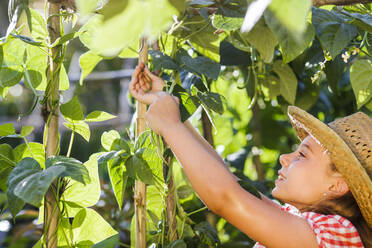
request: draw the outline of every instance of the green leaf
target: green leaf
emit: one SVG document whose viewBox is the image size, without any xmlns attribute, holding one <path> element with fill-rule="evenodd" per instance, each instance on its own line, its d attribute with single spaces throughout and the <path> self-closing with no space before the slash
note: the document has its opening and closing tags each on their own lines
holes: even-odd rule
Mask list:
<svg viewBox="0 0 372 248">
<path fill-rule="evenodd" d="M 65 65 L 62 65 L 60 70 L 59 81 L 59 90 L 64 91 L 64 90 L 68 90 L 69 88 L 69 80 L 68 75 L 64 66 Z"/>
<path fill-rule="evenodd" d="M 172 16 L 178 13 L 178 10 L 167 0 L 150 0 L 145 2 L 137 1 L 128 1 L 128 5 L 113 17 L 108 19 L 109 15 L 104 14 L 106 18 L 102 24 L 97 26 L 95 29 L 92 41 L 92 51 L 107 56 L 112 56 L 117 54 L 124 48 L 131 44 L 135 40 L 143 34 L 151 38 L 155 37 L 159 32 L 169 27 L 172 22 Z M 125 27 L 125 32 L 117 32 L 117 26 L 121 26 Z M 159 13 L 163 13 L 160 16 Z"/>
<path fill-rule="evenodd" d="M 0 46 L 0 57 L 2 57 L 0 71 L 0 87 L 10 87 L 17 84 L 22 79 L 23 75 L 23 60 L 25 51 L 25 47 L 23 42 L 18 39 L 10 38 L 4 45 Z"/>
<path fill-rule="evenodd" d="M 31 45 L 36 46 L 44 46 L 44 44 L 40 41 L 36 41 L 29 37 L 21 35 L 11 34 L 12 37 L 19 39 L 24 42 Z"/>
<path fill-rule="evenodd" d="M 24 159 L 20 161 L 14 169 L 13 169 L 8 178 L 7 185 L 8 185 L 7 196 L 9 205 L 9 209 L 14 219 L 17 213 L 22 209 L 25 204 L 25 202 L 14 194 L 14 191 L 16 187 L 21 181 L 29 176 L 34 174 L 40 172 L 41 170 L 39 163 L 35 160 L 31 158 L 24 158 Z"/>
<path fill-rule="evenodd" d="M 81 86 L 86 76 L 90 74 L 99 62 L 103 60 L 103 57 L 95 54 L 93 52 L 89 51 L 80 56 L 79 61 L 80 67 L 82 72 L 81 73 L 80 81 L 79 82 Z"/>
<path fill-rule="evenodd" d="M 162 212 L 164 208 L 165 210 L 165 203 L 163 199 L 162 195 L 156 187 L 157 186 L 151 185 L 147 187 L 146 204 L 146 210 L 150 211 L 159 219 L 163 218 L 162 217 Z M 152 223 L 156 225 L 159 223 Z M 150 216 L 147 212 L 148 216 L 149 218 Z"/>
<path fill-rule="evenodd" d="M 220 72 L 220 65 L 217 63 L 213 61 L 208 58 L 201 56 L 195 57 L 197 58 L 192 58 L 184 49 L 180 49 L 177 53 L 175 58 L 177 62 L 191 72 L 196 73 L 199 75 L 204 75 L 216 81 L 218 77 Z"/>
<path fill-rule="evenodd" d="M 69 102 L 65 103 L 60 106 L 60 110 L 65 119 L 70 122 L 82 120 L 84 119 L 84 116 L 77 96 L 74 96 Z"/>
<path fill-rule="evenodd" d="M 358 27 L 371 33 L 372 33 L 372 16 L 368 14 L 352 13 L 350 13 L 346 12 L 348 16 L 350 16 L 354 18 L 350 23 Z"/>
<path fill-rule="evenodd" d="M 190 196 L 194 193 L 194 191 L 192 187 L 188 185 L 183 185 L 177 188 L 177 194 L 180 199 L 184 199 L 189 197 Z"/>
<path fill-rule="evenodd" d="M 95 210 L 87 208 L 82 208 L 76 215 L 72 223 L 72 234 L 67 236 L 73 237 L 72 243 L 76 244 L 77 247 L 86 248 L 92 247 L 96 243 L 100 242 L 112 236 L 118 234 Z M 65 242 L 57 242 L 62 246 L 68 244 Z M 66 228 L 65 232 L 69 233 L 71 231 Z"/>
<path fill-rule="evenodd" d="M 128 140 L 128 142 L 122 138 L 118 139 L 115 139 L 112 144 L 110 149 L 112 150 L 126 152 L 126 153 L 130 153 L 133 146 Z"/>
<path fill-rule="evenodd" d="M 268 8 L 276 17 L 283 26 L 288 30 L 290 35 L 296 40 L 299 41 L 302 39 L 302 35 L 305 31 L 307 26 L 307 18 L 312 5 L 312 0 L 297 1 L 299 0 L 288 0 L 284 1 L 278 0 L 273 0 L 270 4 Z"/>
<path fill-rule="evenodd" d="M 85 16 L 92 13 L 95 9 L 96 11 L 97 7 L 99 7 L 101 0 L 93 0 L 89 1 L 76 1 L 76 4 L 78 11 L 79 14 L 84 17 Z"/>
<path fill-rule="evenodd" d="M 98 26 L 102 25 L 103 17 L 102 15 L 96 14 L 97 15 L 93 15 L 83 26 L 80 30 L 81 31 L 81 35 L 79 37 L 81 42 L 90 50 L 92 50 L 92 38 L 93 34 L 97 29 Z"/>
<path fill-rule="evenodd" d="M 125 190 L 128 178 L 128 174 L 126 173 L 126 169 L 125 165 L 126 159 L 122 159 L 118 157 L 107 163 L 110 180 L 111 184 L 113 188 L 115 197 L 121 211 L 124 198 Z"/>
<path fill-rule="evenodd" d="M 6 136 L 15 134 L 15 129 L 13 124 L 11 123 L 5 123 L 7 124 L 0 125 L 0 136 Z"/>
<path fill-rule="evenodd" d="M 274 34 L 279 43 L 279 46 L 282 53 L 284 63 L 288 63 L 293 60 L 297 57 L 304 52 L 304 50 L 310 46 L 313 40 L 315 34 L 314 29 L 312 25 L 308 24 L 302 36 L 302 39 L 298 40 L 294 39 L 289 33 L 289 32 L 279 21 L 271 12 L 267 11 L 265 14 L 265 19 L 267 24 L 271 30 Z"/>
<path fill-rule="evenodd" d="M 119 133 L 115 130 L 111 130 L 107 132 L 107 131 L 104 132 L 101 137 L 101 144 L 104 149 L 108 151 L 110 151 L 113 143 L 116 139 L 120 139 L 121 138 Z"/>
<path fill-rule="evenodd" d="M 182 240 L 177 240 L 173 241 L 172 243 L 170 243 L 168 247 L 171 248 L 187 248 L 187 247 L 186 243 Z"/>
<path fill-rule="evenodd" d="M 219 247 L 221 244 L 218 236 L 216 230 L 212 229 L 214 228 L 207 222 L 205 221 L 197 224 L 194 229 L 196 233 L 199 237 L 200 241 L 200 243 L 204 244 L 204 246 L 211 247 Z"/>
<path fill-rule="evenodd" d="M 14 195 L 26 202 L 36 207 L 39 207 L 49 187 L 55 179 L 59 176 L 65 171 L 65 167 L 52 166 L 48 168 L 39 172 L 33 174 L 26 177 L 15 186 L 14 191 Z"/>
<path fill-rule="evenodd" d="M 154 70 L 167 69 L 176 70 L 180 69 L 179 68 L 177 64 L 172 58 L 167 55 L 162 53 L 162 52 L 154 50 L 150 50 L 149 53 L 152 57 L 153 58 L 153 62 Z"/>
<path fill-rule="evenodd" d="M 26 48 L 27 59 L 25 63 L 26 64 L 25 73 L 25 83 L 29 88 L 33 88 L 36 90 L 45 91 L 47 84 L 47 80 L 45 72 L 47 68 L 47 59 L 48 61 L 47 55 L 43 50 L 38 47 L 27 45 Z"/>
<path fill-rule="evenodd" d="M 139 40 L 135 39 L 137 40 L 135 40 L 125 48 L 118 54 L 118 57 L 123 58 L 138 58 L 139 54 Z"/>
<path fill-rule="evenodd" d="M 99 155 L 97 159 L 98 163 L 99 166 L 105 164 L 110 160 L 118 156 L 122 153 L 122 151 L 118 151 L 114 150 L 116 151 L 111 151 L 103 153 L 100 155 Z"/>
<path fill-rule="evenodd" d="M 274 35 L 269 28 L 259 23 L 257 23 L 249 33 L 243 33 L 242 36 L 247 39 L 247 41 L 251 44 L 257 49 L 265 63 L 269 63 L 273 60 L 274 52 L 275 48 L 278 43 Z"/>
<path fill-rule="evenodd" d="M 99 122 L 109 120 L 117 117 L 115 116 L 103 111 L 93 111 L 86 116 L 85 121 L 88 122 Z"/>
<path fill-rule="evenodd" d="M 14 156 L 13 152 L 12 147 L 7 144 L 0 144 L 0 188 L 3 192 L 7 192 L 7 187 L 6 183 L 9 175 L 14 167 L 16 166 L 16 162 L 14 160 Z"/>
<path fill-rule="evenodd" d="M 297 86 L 298 82 L 296 76 L 292 70 L 290 66 L 284 63 L 280 60 L 276 60 L 278 61 L 275 61 L 273 67 L 273 71 L 279 76 L 280 82 L 280 92 L 283 97 L 291 104 L 294 104 L 296 96 Z"/>
<path fill-rule="evenodd" d="M 66 127 L 75 132 L 79 134 L 88 142 L 89 142 L 90 138 L 90 130 L 88 124 L 83 121 L 78 121 L 80 122 L 64 123 L 64 124 Z"/>
<path fill-rule="evenodd" d="M 146 161 L 142 158 L 142 154 L 144 150 L 144 147 L 137 152 L 133 155 L 131 156 L 127 159 L 125 164 L 127 169 L 128 175 L 132 177 L 133 179 L 142 181 L 143 182 L 150 185 L 154 183 L 154 180 L 153 175 L 151 169 Z"/>
<path fill-rule="evenodd" d="M 45 163 L 45 167 L 48 168 L 52 166 L 60 166 L 65 168 L 65 171 L 59 176 L 64 177 L 69 177 L 76 181 L 77 181 L 85 185 L 90 182 L 89 172 L 82 162 L 73 158 L 62 156 L 52 156 L 47 159 Z"/>
<path fill-rule="evenodd" d="M 43 167 L 45 163 L 45 154 L 43 144 L 34 142 L 29 142 L 28 145 L 24 144 L 19 145 L 15 148 L 13 149 L 14 157 L 15 162 L 19 163 L 18 162 L 27 157 L 31 157 L 34 159 Z"/>
<path fill-rule="evenodd" d="M 119 233 L 114 235 L 98 243 L 94 244 L 91 248 L 115 248 L 118 243 L 119 243 L 120 239 Z"/>
<path fill-rule="evenodd" d="M 220 14 L 214 14 L 212 18 L 212 23 L 215 28 L 220 29 L 226 31 L 230 31 L 240 29 L 243 23 L 244 18 L 234 17 L 224 16 Z"/>
<path fill-rule="evenodd" d="M 368 102 L 372 99 L 372 64 L 370 60 L 358 60 L 353 63 L 353 64 L 350 69 L 350 77 L 351 85 L 353 89 L 357 104 L 358 108 L 358 109 Z"/>
<path fill-rule="evenodd" d="M 219 114 L 223 114 L 224 111 L 223 100 L 222 96 L 220 94 L 212 92 L 202 92 L 198 91 L 197 94 L 197 95 L 204 106 L 213 111 Z"/>
<path fill-rule="evenodd" d="M 82 33 L 78 32 L 72 32 L 70 33 L 69 33 L 57 38 L 53 43 L 53 44 L 50 45 L 50 47 L 55 47 L 59 45 L 61 45 L 68 42 L 73 39 L 77 37 Z"/>
<path fill-rule="evenodd" d="M 354 25 L 346 23 L 347 19 L 343 18 L 340 14 L 334 11 L 330 11 L 322 9 L 313 8 L 312 13 L 312 24 L 314 25 L 316 33 L 321 43 L 330 54 L 334 58 L 340 53 L 357 34 L 357 29 Z"/>
<path fill-rule="evenodd" d="M 34 127 L 32 126 L 22 126 L 21 133 L 19 134 L 23 137 L 25 137 L 29 135 L 34 129 Z"/>
<path fill-rule="evenodd" d="M 84 165 L 89 172 L 90 182 L 84 185 L 76 181 L 69 182 L 69 186 L 66 190 L 63 195 L 63 200 L 67 202 L 72 202 L 82 207 L 89 207 L 94 205 L 98 202 L 101 192 L 100 183 L 98 173 L 98 167 L 97 160 L 98 154 L 94 154 L 90 156 L 89 160 L 84 163 Z M 71 205 L 68 209 L 68 213 L 71 218 L 81 209 L 77 208 L 73 208 Z"/>
<path fill-rule="evenodd" d="M 273 75 L 269 75 L 269 76 L 265 78 L 262 82 L 262 86 L 267 88 L 268 90 L 268 96 L 269 98 L 273 98 L 279 95 L 280 95 L 280 83 L 279 78 Z"/>
<path fill-rule="evenodd" d="M 44 41 L 48 36 L 47 26 L 44 18 L 37 10 L 31 9 L 30 10 L 31 16 L 31 20 L 32 26 L 31 35 L 35 40 L 39 40 Z"/>
</svg>

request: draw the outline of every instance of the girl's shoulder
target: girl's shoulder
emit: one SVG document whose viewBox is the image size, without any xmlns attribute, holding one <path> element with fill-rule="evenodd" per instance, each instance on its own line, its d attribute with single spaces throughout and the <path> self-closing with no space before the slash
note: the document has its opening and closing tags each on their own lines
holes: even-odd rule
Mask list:
<svg viewBox="0 0 372 248">
<path fill-rule="evenodd" d="M 307 212 L 301 213 L 298 209 L 291 205 L 286 204 L 281 207 L 282 210 L 305 219 L 306 219 L 309 224 L 313 230 L 317 240 L 319 248 L 340 248 L 344 247 L 357 248 L 364 248 L 363 244 L 357 230 L 351 222 L 345 218 L 339 215 L 325 215 L 313 212 Z M 266 248 L 257 242 L 254 248 Z"/>
<path fill-rule="evenodd" d="M 312 228 L 316 236 L 316 238 L 320 248 L 324 248 L 351 247 L 364 247 L 358 232 L 354 225 L 347 219 L 339 215 L 326 215 L 313 212 L 305 212 L 301 213 L 294 207 L 288 204 L 287 204 L 282 207 L 282 210 L 286 211 L 299 216 L 306 219 L 309 224 Z"/>
</svg>

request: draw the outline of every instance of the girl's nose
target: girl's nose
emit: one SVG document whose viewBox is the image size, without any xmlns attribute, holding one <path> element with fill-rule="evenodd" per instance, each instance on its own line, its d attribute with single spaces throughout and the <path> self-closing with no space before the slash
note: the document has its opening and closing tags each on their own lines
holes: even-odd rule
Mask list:
<svg viewBox="0 0 372 248">
<path fill-rule="evenodd" d="M 289 155 L 291 154 L 282 154 L 281 156 L 280 154 L 279 160 L 280 164 L 284 167 L 287 167 L 290 163 L 290 157 Z"/>
</svg>

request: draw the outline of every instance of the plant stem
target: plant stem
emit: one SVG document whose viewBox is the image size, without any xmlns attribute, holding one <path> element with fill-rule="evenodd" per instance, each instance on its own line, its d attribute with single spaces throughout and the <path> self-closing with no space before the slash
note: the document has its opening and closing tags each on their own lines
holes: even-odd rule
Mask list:
<svg viewBox="0 0 372 248">
<path fill-rule="evenodd" d="M 205 210 L 209 208 L 206 206 L 204 207 L 203 207 L 199 209 L 187 214 L 187 216 L 190 216 L 194 214 Z"/>
<path fill-rule="evenodd" d="M 69 157 L 70 157 L 70 155 L 74 139 L 74 135 L 75 133 L 76 132 L 72 131 L 69 144 L 68 150 L 66 156 Z"/>
</svg>

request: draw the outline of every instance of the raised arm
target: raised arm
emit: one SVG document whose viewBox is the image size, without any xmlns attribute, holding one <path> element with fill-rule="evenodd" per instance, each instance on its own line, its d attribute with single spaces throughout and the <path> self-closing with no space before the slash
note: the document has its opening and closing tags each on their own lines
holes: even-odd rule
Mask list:
<svg viewBox="0 0 372 248">
<path fill-rule="evenodd" d="M 150 128 L 162 135 L 181 164 L 187 176 L 196 192 L 206 205 L 213 211 L 224 218 L 239 229 L 254 239 L 268 247 L 318 247 L 313 231 L 305 220 L 299 217 L 287 213 L 268 203 L 257 198 L 241 188 L 232 174 L 226 170 L 224 163 L 210 152 L 180 120 L 178 107 L 174 98 L 165 93 L 159 93 L 158 97 L 150 107 L 146 115 L 146 119 Z"/>
</svg>

